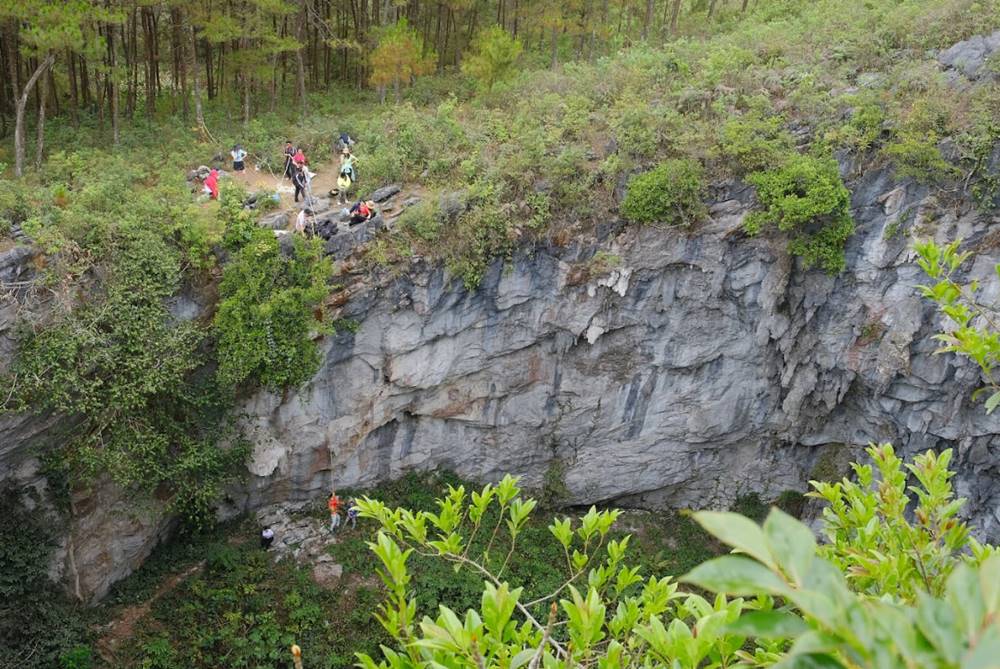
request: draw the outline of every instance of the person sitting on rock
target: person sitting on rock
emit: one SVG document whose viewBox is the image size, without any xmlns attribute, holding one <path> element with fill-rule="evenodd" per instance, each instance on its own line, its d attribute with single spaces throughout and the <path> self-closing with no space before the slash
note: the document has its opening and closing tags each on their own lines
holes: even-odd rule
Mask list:
<svg viewBox="0 0 1000 669">
<path fill-rule="evenodd" d="M 336 532 L 340 525 L 341 517 L 340 519 L 339 508 L 341 503 L 340 499 L 336 494 L 335 490 L 333 490 L 328 501 L 328 506 L 330 513 L 330 518 L 331 522 L 330 527 L 330 532 Z"/>
<path fill-rule="evenodd" d="M 268 550 L 273 542 L 274 538 L 274 534 L 273 530 L 269 526 L 262 531 L 260 540 L 261 544 L 261 548 L 264 550 Z"/>
<path fill-rule="evenodd" d="M 359 200 L 349 209 L 350 221 L 350 225 L 356 225 L 371 220 L 376 215 L 375 204 L 372 200 L 363 201 Z"/>
</svg>

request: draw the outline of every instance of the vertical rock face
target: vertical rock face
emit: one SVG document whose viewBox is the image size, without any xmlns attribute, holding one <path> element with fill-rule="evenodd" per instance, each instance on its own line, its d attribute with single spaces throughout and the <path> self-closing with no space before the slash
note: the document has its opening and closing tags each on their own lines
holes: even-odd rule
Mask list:
<svg viewBox="0 0 1000 669">
<path fill-rule="evenodd" d="M 777 243 L 747 239 L 739 232 L 750 194 L 731 187 L 712 208 L 712 221 L 694 234 L 651 228 L 628 228 L 603 240 L 604 258 L 592 258 L 595 248 L 540 249 L 507 267 L 495 266 L 479 291 L 469 293 L 435 269 L 419 270 L 354 300 L 347 315 L 360 323 L 358 331 L 328 340 L 324 366 L 310 385 L 284 398 L 263 392 L 248 402 L 256 448 L 251 459 L 247 505 L 321 495 L 332 485 L 369 485 L 412 469 L 452 468 L 468 477 L 494 479 L 510 471 L 538 486 L 555 462 L 564 476 L 571 504 L 615 500 L 648 505 L 716 506 L 729 504 L 740 494 L 803 490 L 809 478 L 839 476 L 869 441 L 891 441 L 908 454 L 927 448 L 955 447 L 959 491 L 970 498 L 969 516 L 986 536 L 1000 537 L 999 415 L 990 417 L 968 398 L 981 381 L 978 369 L 952 356 L 933 356 L 936 316 L 915 289 L 924 280 L 909 250 L 913 235 L 980 241 L 983 254 L 969 274 L 989 280 L 997 252 L 989 247 L 988 220 L 973 211 L 945 210 L 919 186 L 894 183 L 888 172 L 872 172 L 855 182 L 853 207 L 859 228 L 848 249 L 848 271 L 837 277 L 798 268 Z"/>
<path fill-rule="evenodd" d="M 750 192 L 734 184 L 719 189 L 708 223 L 693 232 L 608 224 L 599 238 L 563 248 L 540 248 L 490 272 L 479 291 L 468 292 L 439 269 L 417 266 L 404 276 L 356 294 L 340 316 L 356 321 L 359 329 L 326 339 L 324 365 L 307 386 L 282 396 L 262 392 L 245 402 L 249 432 L 255 444 L 246 484 L 230 496 L 228 512 L 326 495 L 330 487 L 370 485 L 415 469 L 450 468 L 473 479 L 494 479 L 513 472 L 535 487 L 555 471 L 564 478 L 568 503 L 614 502 L 647 506 L 725 506 L 742 494 L 805 490 L 807 479 L 840 477 L 869 441 L 891 441 L 908 455 L 927 448 L 955 448 L 958 492 L 971 500 L 966 511 L 983 536 L 1000 539 L 1000 411 L 990 417 L 969 396 L 982 382 L 977 368 L 951 355 L 933 356 L 937 316 L 914 288 L 924 280 L 909 251 L 913 237 L 964 238 L 981 254 L 968 273 L 997 293 L 992 268 L 1000 256 L 990 219 L 973 210 L 939 203 L 918 185 L 896 183 L 887 171 L 872 171 L 851 180 L 857 230 L 848 247 L 848 270 L 836 277 L 798 267 L 778 240 L 746 239 L 740 225 L 750 206 Z M 93 600 L 142 561 L 169 525 L 156 506 L 137 510 L 112 489 L 103 488 L 80 500 L 57 565 L 68 586 Z M 33 447 L 50 436 L 55 420 L 7 416 L 0 425 L 0 474 L 42 487 Z"/>
</svg>

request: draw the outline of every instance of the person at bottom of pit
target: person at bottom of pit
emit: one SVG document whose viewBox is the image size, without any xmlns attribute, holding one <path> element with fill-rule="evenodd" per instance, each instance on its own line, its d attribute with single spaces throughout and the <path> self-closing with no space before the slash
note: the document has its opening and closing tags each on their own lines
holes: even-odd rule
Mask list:
<svg viewBox="0 0 1000 669">
<path fill-rule="evenodd" d="M 328 501 L 328 506 L 330 513 L 330 532 L 336 532 L 340 525 L 341 519 L 339 512 L 341 502 L 334 489 Z"/>
</svg>

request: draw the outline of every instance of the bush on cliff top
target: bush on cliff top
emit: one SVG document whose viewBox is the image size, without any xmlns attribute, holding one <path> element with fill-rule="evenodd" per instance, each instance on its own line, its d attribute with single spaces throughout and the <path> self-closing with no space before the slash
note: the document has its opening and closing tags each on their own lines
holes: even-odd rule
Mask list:
<svg viewBox="0 0 1000 669">
<path fill-rule="evenodd" d="M 840 178 L 838 165 L 834 159 L 797 154 L 780 167 L 750 175 L 746 180 L 757 188 L 757 199 L 762 209 L 749 214 L 744 225 L 750 235 L 758 234 L 766 226 L 772 225 L 790 235 L 788 247 L 790 252 L 803 258 L 806 267 L 818 265 L 830 273 L 839 273 L 845 266 L 844 247 L 854 228 L 853 220 L 850 212 L 850 194 Z"/>
<path fill-rule="evenodd" d="M 648 172 L 634 176 L 629 180 L 627 193 L 621 208 L 623 214 L 628 220 L 640 223 L 663 223 L 669 225 L 690 226 L 701 221 L 708 214 L 703 199 L 705 195 L 704 171 L 698 162 L 691 159 L 669 159 Z"/>
</svg>

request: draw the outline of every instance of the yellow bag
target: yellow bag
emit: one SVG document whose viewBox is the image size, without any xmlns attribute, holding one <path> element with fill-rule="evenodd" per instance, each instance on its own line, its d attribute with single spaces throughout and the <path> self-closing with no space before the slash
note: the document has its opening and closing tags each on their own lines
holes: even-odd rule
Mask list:
<svg viewBox="0 0 1000 669">
<path fill-rule="evenodd" d="M 338 189 L 341 193 L 345 193 L 350 191 L 352 184 L 351 179 L 343 175 L 338 177 L 337 182 Z"/>
</svg>

